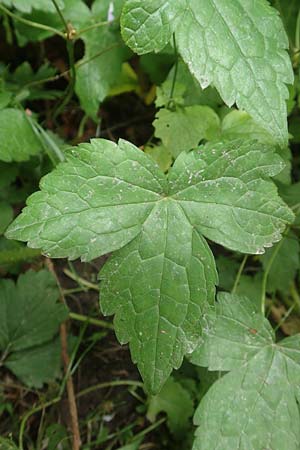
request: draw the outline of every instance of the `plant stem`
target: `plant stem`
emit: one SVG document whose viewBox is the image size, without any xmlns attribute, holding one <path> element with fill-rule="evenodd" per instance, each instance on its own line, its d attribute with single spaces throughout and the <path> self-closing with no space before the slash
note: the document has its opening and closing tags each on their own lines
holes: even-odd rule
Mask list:
<svg viewBox="0 0 300 450">
<path fill-rule="evenodd" d="M 285 239 L 284 236 L 279 243 L 278 243 L 273 252 L 270 258 L 264 273 L 262 283 L 261 307 L 261 311 L 264 316 L 265 314 L 265 309 L 266 293 L 268 276 L 272 266 L 283 243 Z"/>
<path fill-rule="evenodd" d="M 142 437 L 144 437 L 144 436 L 158 427 L 163 423 L 166 421 L 166 417 L 164 418 L 162 418 L 142 431 L 134 436 L 134 440 L 131 442 L 133 442 Z"/>
<path fill-rule="evenodd" d="M 31 27 L 47 31 L 49 31 L 52 33 L 56 34 L 65 39 L 65 37 L 64 33 L 54 28 L 47 25 L 42 24 L 26 19 L 15 14 L 1 4 L 0 5 L 0 11 L 2 10 L 4 13 L 13 18 L 13 19 Z"/>
<path fill-rule="evenodd" d="M 96 28 L 97 28 L 108 25 L 112 23 L 118 19 L 114 19 L 113 21 L 104 21 L 93 24 L 85 28 L 79 30 L 76 34 L 76 38 L 80 37 L 83 34 Z"/>
<path fill-rule="evenodd" d="M 295 307 L 295 303 L 293 304 L 292 304 L 288 310 L 282 318 L 274 329 L 274 332 L 276 332 L 283 324 L 290 315 L 292 311 L 293 311 Z"/>
<path fill-rule="evenodd" d="M 58 162 L 63 162 L 65 159 L 65 157 L 61 150 L 45 131 L 37 122 L 33 121 L 31 117 L 27 115 L 26 116 L 34 132 L 40 141 L 44 149 L 48 155 L 54 167 L 56 166 Z M 54 153 L 56 159 L 52 157 Z M 53 151 L 51 152 L 50 150 L 49 152 L 49 148 Z"/>
<path fill-rule="evenodd" d="M 170 107 L 173 101 L 173 99 L 175 88 L 176 81 L 178 72 L 178 55 L 176 42 L 175 33 L 173 33 L 173 40 L 175 59 L 175 64 L 174 73 L 173 77 L 172 82 L 168 104 L 168 108 Z"/>
<path fill-rule="evenodd" d="M 58 5 L 56 0 L 52 0 L 52 2 L 59 16 L 66 31 L 67 33 L 68 31 L 68 26 L 67 22 L 64 17 Z M 67 38 L 68 40 L 68 35 Z"/>
<path fill-rule="evenodd" d="M 76 397 L 78 398 L 88 394 L 96 390 L 101 389 L 113 387 L 128 386 L 140 387 L 140 388 L 144 389 L 144 384 L 141 382 L 133 380 L 115 380 L 117 381 L 106 382 L 100 383 L 89 387 L 79 392 Z"/>
<path fill-rule="evenodd" d="M 87 280 L 84 279 L 76 274 L 73 274 L 70 270 L 66 269 L 63 270 L 63 271 L 65 275 L 72 279 L 72 280 L 77 282 L 79 284 L 88 288 L 96 291 L 99 292 L 99 288 L 98 285 L 92 283 Z"/>
<path fill-rule="evenodd" d="M 31 416 L 37 412 L 41 411 L 46 408 L 47 408 L 52 405 L 59 402 L 61 400 L 61 396 L 59 396 L 54 399 L 36 407 L 27 412 L 24 416 L 21 422 L 19 433 L 19 450 L 24 450 L 23 442 L 23 438 L 25 429 L 26 423 L 30 416 Z"/>
<path fill-rule="evenodd" d="M 235 294 L 236 291 L 243 271 L 248 258 L 248 255 L 245 255 L 240 266 L 235 280 L 234 285 L 231 292 L 233 294 Z"/>
<path fill-rule="evenodd" d="M 296 50 L 300 51 L 300 8 L 298 13 L 296 25 L 295 40 Z"/>
<path fill-rule="evenodd" d="M 293 282 L 291 286 L 290 292 L 292 297 L 294 301 L 295 306 L 297 306 L 297 309 L 300 310 L 300 296 L 297 290 L 295 282 Z"/>
<path fill-rule="evenodd" d="M 76 73 L 74 53 L 74 42 L 73 38 L 75 34 L 75 32 L 73 28 L 69 26 L 60 9 L 58 5 L 56 0 L 52 0 L 52 1 L 65 29 L 66 35 L 66 41 L 68 57 L 69 61 L 70 73 L 70 81 L 66 90 L 64 99 L 57 108 L 54 114 L 53 119 L 55 120 L 58 115 L 63 111 L 65 107 L 70 101 L 73 95 L 76 81 Z"/>
<path fill-rule="evenodd" d="M 18 93 L 19 94 L 24 90 L 34 86 L 50 82 L 54 82 L 58 80 L 63 77 L 67 76 L 70 72 L 70 68 L 59 74 L 40 80 L 33 81 L 28 83 L 24 85 Z M 75 70 L 81 67 L 100 56 L 113 49 L 122 45 L 117 43 L 110 46 L 106 48 L 87 59 L 75 63 Z"/>
<path fill-rule="evenodd" d="M 102 320 L 97 319 L 87 316 L 71 312 L 70 311 L 69 316 L 70 318 L 77 321 L 84 322 L 88 323 L 89 324 L 97 326 L 101 328 L 105 328 L 110 330 L 114 330 L 114 328 L 113 324 L 110 323 Z"/>
</svg>

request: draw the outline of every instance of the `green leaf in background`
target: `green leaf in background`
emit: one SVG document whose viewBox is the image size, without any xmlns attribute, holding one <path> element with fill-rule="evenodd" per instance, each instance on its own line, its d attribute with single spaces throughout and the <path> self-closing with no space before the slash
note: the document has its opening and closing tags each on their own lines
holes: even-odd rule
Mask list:
<svg viewBox="0 0 300 450">
<path fill-rule="evenodd" d="M 0 201 L 0 235 L 3 234 L 7 227 L 12 221 L 13 217 L 13 210 L 10 204 L 3 202 Z"/>
<path fill-rule="evenodd" d="M 235 102 L 239 108 L 248 112 L 254 120 L 270 132 L 280 144 L 287 144 L 288 137 L 286 117 L 287 113 L 286 100 L 289 96 L 286 84 L 292 84 L 294 79 L 291 63 L 287 53 L 288 41 L 283 25 L 275 10 L 264 0 L 260 0 L 246 5 L 244 0 L 229 1 L 219 0 L 184 0 L 173 2 L 147 0 L 142 3 L 136 0 L 127 0 L 124 7 L 121 20 L 123 38 L 132 50 L 140 54 L 161 50 L 170 40 L 174 31 L 179 52 L 191 72 L 198 81 L 203 89 L 210 85 L 214 85 L 227 105 L 232 106 Z"/>
<path fill-rule="evenodd" d="M 41 191 L 34 193 L 28 200 L 28 205 L 5 233 L 11 238 L 29 241 L 29 246 L 42 249 L 48 256 L 76 258 L 80 256 L 86 261 L 118 249 L 102 269 L 101 307 L 105 315 L 115 314 L 115 326 L 118 339 L 123 343 L 129 342 L 133 360 L 137 363 L 148 389 L 157 393 L 173 369 L 181 365 L 184 354 L 191 353 L 198 343 L 200 330 L 197 325 L 205 308 L 213 302 L 217 275 L 213 256 L 202 234 L 218 243 L 241 252 L 260 253 L 279 240 L 286 224 L 294 220 L 293 214 L 281 200 L 274 185 L 268 178 L 283 169 L 282 161 L 271 148 L 254 142 L 244 143 L 237 141 L 224 144 L 209 144 L 189 153 L 184 152 L 178 157 L 167 178 L 150 158 L 130 143 L 120 140 L 119 145 L 100 139 L 95 139 L 89 144 L 82 144 L 66 153 L 67 160 L 41 181 Z"/>
<path fill-rule="evenodd" d="M 67 316 L 67 311 L 64 305 L 58 303 L 59 293 L 55 279 L 47 270 L 36 272 L 30 271 L 19 276 L 17 283 L 6 279 L 0 280 L 0 348 L 5 366 L 9 368 L 25 383 L 30 386 L 41 387 L 43 383 L 52 380 L 58 375 L 60 367 L 60 356 L 59 341 L 52 340 L 57 333 L 59 325 Z"/>
<path fill-rule="evenodd" d="M 48 64 L 42 64 L 35 72 L 28 62 L 23 62 L 11 73 L 7 71 L 4 73 L 3 77 L 5 84 L 5 89 L 14 94 L 18 97 L 22 96 L 22 99 L 34 100 L 39 99 L 52 99 L 62 94 L 56 90 L 48 90 L 43 87 L 42 81 L 55 76 L 56 72 L 56 69 Z"/>
<path fill-rule="evenodd" d="M 210 107 L 204 106 L 197 105 L 184 108 L 179 107 L 174 111 L 164 108 L 160 109 L 153 124 L 155 131 L 155 136 L 161 139 L 163 144 L 172 154 L 176 158 L 183 150 L 190 150 L 198 146 L 199 142 L 204 139 L 209 140 L 216 137 L 219 133 L 220 121 L 218 115 Z"/>
<path fill-rule="evenodd" d="M 37 388 L 41 388 L 43 384 L 54 380 L 59 377 L 61 370 L 61 348 L 60 339 L 58 336 L 57 338 L 41 345 L 18 352 L 19 351 L 11 353 L 5 360 L 5 366 L 10 370 L 25 384 Z"/>
<path fill-rule="evenodd" d="M 173 103 L 186 106 L 201 105 L 209 106 L 214 109 L 216 109 L 223 103 L 215 88 L 211 87 L 208 87 L 203 90 L 197 80 L 193 77 L 185 63 L 181 60 L 178 60 L 177 70 L 175 65 L 170 71 L 166 79 L 157 89 L 157 93 L 156 106 L 161 107 L 167 105 L 171 99 Z M 176 69 L 176 79 L 174 84 L 175 71 Z"/>
<path fill-rule="evenodd" d="M 7 162 L 16 161 L 26 161 L 33 155 L 38 154 L 41 150 L 42 146 L 39 140 L 35 134 L 24 112 L 13 108 L 7 108 L 0 111 L 0 160 Z"/>
<path fill-rule="evenodd" d="M 162 145 L 152 146 L 151 147 L 150 145 L 145 147 L 144 152 L 152 157 L 153 160 L 157 163 L 162 172 L 167 172 L 171 166 L 173 160 L 171 152 L 167 148 Z"/>
<path fill-rule="evenodd" d="M 231 291 L 233 287 L 240 264 L 237 260 L 233 260 L 228 256 L 218 255 L 216 258 L 216 263 L 219 276 L 219 283 L 218 285 L 220 289 L 227 291 Z"/>
<path fill-rule="evenodd" d="M 236 294 L 240 296 L 247 297 L 258 310 L 261 306 L 262 291 L 263 273 L 259 272 L 252 276 L 250 275 L 243 275 L 241 276 L 236 290 Z"/>
<path fill-rule="evenodd" d="M 175 381 L 172 377 L 170 377 L 160 392 L 160 393 L 155 396 L 151 397 L 148 406 L 147 417 L 150 422 L 154 423 L 158 414 L 164 412 L 167 414 L 168 420 L 167 424 L 172 434 L 178 438 L 183 435 L 189 426 L 189 420 L 194 411 L 192 399 L 188 390 L 185 389 L 180 383 Z"/>
<path fill-rule="evenodd" d="M 277 344 L 274 343 L 274 333 L 268 321 L 256 311 L 251 302 L 246 298 L 220 293 L 216 313 L 210 315 L 205 331 L 202 355 L 198 354 L 198 364 L 208 365 L 211 370 L 231 371 L 220 379 L 210 388 L 197 409 L 194 420 L 198 428 L 193 450 L 205 450 L 213 448 L 217 450 L 262 449 L 283 450 L 281 449 L 298 450 L 300 438 L 299 424 L 300 420 L 298 405 L 299 395 L 300 358 L 299 353 L 300 335 L 285 339 Z"/>
<path fill-rule="evenodd" d="M 0 2 L 8 7 L 12 7 L 24 13 L 30 13 L 33 8 L 41 10 L 48 12 L 56 12 L 55 7 L 52 1 L 46 0 L 1 0 Z M 59 8 L 63 9 L 65 4 L 64 0 L 57 0 L 57 5 L 58 3 Z"/>
<path fill-rule="evenodd" d="M 291 207 L 294 212 L 296 216 L 296 221 L 295 219 L 294 225 L 299 226 L 300 224 L 300 182 L 298 182 L 291 185 L 280 185 L 280 194 L 287 204 Z"/>
<path fill-rule="evenodd" d="M 268 267 L 271 257 L 273 261 L 268 275 L 267 292 L 273 293 L 279 291 L 285 294 L 288 293 L 291 284 L 295 277 L 296 273 L 299 268 L 300 263 L 299 259 L 300 249 L 298 237 L 294 233 L 290 232 L 287 236 L 283 237 L 282 241 L 271 249 L 267 250 L 265 254 L 260 257 L 263 265 L 264 271 Z M 274 257 L 274 251 L 276 256 Z"/>
<path fill-rule="evenodd" d="M 79 66 L 77 70 L 76 91 L 82 107 L 89 116 L 96 121 L 99 105 L 110 92 L 110 88 L 114 85 L 121 74 L 122 64 L 127 57 L 128 53 L 125 49 L 121 39 L 119 31 L 115 24 L 107 24 L 84 33 L 82 36 L 85 46 L 85 51 L 84 58 L 79 62 Z M 110 2 L 109 0 L 98 0 L 93 4 L 92 11 L 92 17 L 90 21 L 90 26 L 98 20 L 107 21 Z"/>
<path fill-rule="evenodd" d="M 300 5 L 298 0 L 289 0 L 288 2 L 285 0 L 273 0 L 274 8 L 275 6 L 278 10 L 285 26 L 285 28 L 290 39 L 292 45 L 296 44 L 295 43 L 296 31 L 297 20 L 300 9 Z"/>
<path fill-rule="evenodd" d="M 64 0 L 65 7 L 62 11 L 65 20 L 73 26 L 77 30 L 78 30 L 84 27 L 90 19 L 91 15 L 91 12 L 87 5 L 81 0 Z M 15 20 L 14 25 L 19 45 L 23 46 L 32 41 L 41 41 L 53 35 L 52 31 L 35 28 Z M 47 11 L 40 9 L 34 0 L 34 8 L 30 14 L 22 14 L 22 18 L 49 26 L 58 30 L 65 31 L 61 20 L 55 9 L 54 11 Z M 53 3 L 48 0 L 49 3 Z"/>
<path fill-rule="evenodd" d="M 2 190 L 8 186 L 13 182 L 14 182 L 17 176 L 19 170 L 16 164 L 6 163 L 0 161 L 0 195 L 1 197 Z M 1 199 L 2 201 L 2 196 Z"/>
<path fill-rule="evenodd" d="M 258 125 L 246 112 L 234 110 L 227 114 L 224 118 L 222 122 L 221 131 L 221 139 L 231 140 L 238 139 L 257 139 L 260 143 L 265 144 L 276 145 L 276 138 L 271 134 L 264 128 Z"/>
<path fill-rule="evenodd" d="M 18 448 L 11 440 L 6 438 L 0 437 L 0 440 L 1 450 L 18 450 Z"/>
</svg>

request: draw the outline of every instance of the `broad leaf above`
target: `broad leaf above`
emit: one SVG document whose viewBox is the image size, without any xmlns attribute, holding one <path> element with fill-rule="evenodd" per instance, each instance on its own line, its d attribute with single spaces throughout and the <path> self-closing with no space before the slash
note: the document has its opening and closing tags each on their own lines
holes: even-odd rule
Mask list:
<svg viewBox="0 0 300 450">
<path fill-rule="evenodd" d="M 122 33 L 125 42 L 137 53 L 142 54 L 154 51 L 160 51 L 171 39 L 173 32 L 180 55 L 204 90 L 208 85 L 215 85 L 226 105 L 231 106 L 236 103 L 239 108 L 248 112 L 256 122 L 269 131 L 281 145 L 286 145 L 288 138 L 286 101 L 289 96 L 286 84 L 292 84 L 294 80 L 292 66 L 287 51 L 289 44 L 282 22 L 276 10 L 265 0 L 248 1 L 244 0 L 182 0 L 173 2 L 158 0 L 145 0 L 141 2 L 137 0 L 126 0 L 121 19 Z"/>
</svg>

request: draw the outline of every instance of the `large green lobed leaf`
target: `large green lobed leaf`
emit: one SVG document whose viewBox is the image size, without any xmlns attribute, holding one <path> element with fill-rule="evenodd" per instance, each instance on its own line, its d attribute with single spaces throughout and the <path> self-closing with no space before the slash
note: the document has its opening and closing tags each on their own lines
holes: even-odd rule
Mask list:
<svg viewBox="0 0 300 450">
<path fill-rule="evenodd" d="M 279 239 L 287 223 L 293 221 L 294 215 L 278 196 L 275 186 L 268 178 L 283 169 L 284 164 L 271 148 L 254 142 L 244 144 L 239 141 L 223 144 L 209 144 L 189 153 L 185 152 L 180 155 L 166 178 L 152 159 L 128 142 L 120 140 L 118 144 L 96 138 L 89 144 L 82 144 L 66 153 L 67 160 L 41 180 L 41 191 L 34 193 L 28 200 L 28 205 L 8 229 L 7 234 L 9 238 L 27 241 L 31 247 L 40 248 L 51 257 L 81 258 L 86 261 L 118 249 L 101 271 L 102 284 L 101 305 L 104 314 L 115 314 L 116 332 L 121 343 L 129 342 L 133 360 L 137 363 L 149 390 L 153 392 L 159 391 L 174 367 L 179 368 L 184 355 L 193 351 L 200 340 L 200 318 L 209 305 L 213 303 L 217 276 L 214 259 L 203 235 L 229 248 L 247 253 L 261 253 Z"/>
</svg>

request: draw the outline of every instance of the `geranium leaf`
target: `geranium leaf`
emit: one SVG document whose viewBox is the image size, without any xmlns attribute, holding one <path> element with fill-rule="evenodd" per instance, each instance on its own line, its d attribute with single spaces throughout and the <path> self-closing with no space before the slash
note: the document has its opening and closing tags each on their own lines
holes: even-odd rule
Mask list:
<svg viewBox="0 0 300 450">
<path fill-rule="evenodd" d="M 152 159 L 131 144 L 121 140 L 118 145 L 99 139 L 66 152 L 67 159 L 41 181 L 41 191 L 33 194 L 22 214 L 10 226 L 6 234 L 10 238 L 28 241 L 30 246 L 40 248 L 52 257 L 67 257 L 88 260 L 118 249 L 101 271 L 102 284 L 101 305 L 104 314 L 115 314 L 116 332 L 121 343 L 129 342 L 133 359 L 138 365 L 148 389 L 152 392 L 159 391 L 174 367 L 179 367 L 185 354 L 194 351 L 200 337 L 200 319 L 209 304 L 213 303 L 217 275 L 213 256 L 202 234 L 219 243 L 242 252 L 260 253 L 277 241 L 286 224 L 293 220 L 293 214 L 278 196 L 275 186 L 268 178 L 282 169 L 283 163 L 270 147 L 263 147 L 256 142 L 243 144 L 239 141 L 225 144 L 207 145 L 196 151 L 182 153 L 166 177 Z"/>
</svg>

